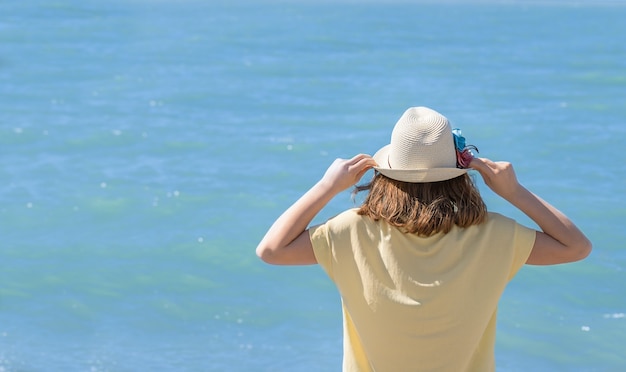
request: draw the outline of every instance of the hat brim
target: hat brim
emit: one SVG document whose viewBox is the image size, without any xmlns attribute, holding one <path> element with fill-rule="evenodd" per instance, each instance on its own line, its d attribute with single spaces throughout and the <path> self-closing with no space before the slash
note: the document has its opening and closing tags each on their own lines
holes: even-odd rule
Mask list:
<svg viewBox="0 0 626 372">
<path fill-rule="evenodd" d="M 396 169 L 390 169 L 388 158 L 391 145 L 387 145 L 379 150 L 373 157 L 378 165 L 374 169 L 389 178 L 400 181 L 415 183 L 422 183 L 444 181 L 460 176 L 467 173 L 468 169 L 450 168 L 410 169 L 412 170 Z"/>
</svg>

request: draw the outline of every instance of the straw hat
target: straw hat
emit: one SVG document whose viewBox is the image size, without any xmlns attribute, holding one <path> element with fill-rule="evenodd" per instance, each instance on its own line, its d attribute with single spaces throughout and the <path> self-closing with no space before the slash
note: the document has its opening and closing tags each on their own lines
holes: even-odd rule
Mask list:
<svg viewBox="0 0 626 372">
<path fill-rule="evenodd" d="M 382 174 L 390 178 L 400 181 L 416 183 L 436 182 L 451 179 L 466 173 L 468 169 L 459 169 L 456 165 L 456 151 L 451 126 L 446 117 L 431 109 L 424 107 L 412 107 L 405 112 L 396 124 L 392 132 L 390 144 L 382 148 L 373 156 L 378 165 L 375 169 Z"/>
</svg>

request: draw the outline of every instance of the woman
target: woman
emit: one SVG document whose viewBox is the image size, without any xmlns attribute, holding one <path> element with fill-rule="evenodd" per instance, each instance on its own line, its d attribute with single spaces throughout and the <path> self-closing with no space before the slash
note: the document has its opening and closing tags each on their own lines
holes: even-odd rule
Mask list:
<svg viewBox="0 0 626 372">
<path fill-rule="evenodd" d="M 342 298 L 344 333 L 343 371 L 495 371 L 494 352 L 497 305 L 505 287 L 523 264 L 548 265 L 577 261 L 587 257 L 592 245 L 582 232 L 561 212 L 522 186 L 518 181 L 511 164 L 473 157 L 459 132 L 453 132 L 447 119 L 436 111 L 423 107 L 407 109 L 395 126 L 389 143 L 372 157 L 362 154 L 348 160 L 337 159 L 317 183 L 276 220 L 257 248 L 257 255 L 267 263 L 285 265 L 320 264 L 336 285 Z M 348 210 L 320 225 L 307 228 L 314 217 L 336 194 L 356 184 L 368 169 L 377 171 L 371 183 L 355 190 L 370 190 L 362 207 Z M 491 189 L 531 218 L 542 230 L 535 231 L 499 214 L 488 212 L 475 186 L 467 174 L 467 167 L 477 170 Z"/>
</svg>

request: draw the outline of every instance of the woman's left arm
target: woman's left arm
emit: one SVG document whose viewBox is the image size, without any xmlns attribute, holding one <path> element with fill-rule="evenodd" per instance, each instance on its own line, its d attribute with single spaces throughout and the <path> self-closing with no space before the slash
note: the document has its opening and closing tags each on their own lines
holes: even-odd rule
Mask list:
<svg viewBox="0 0 626 372">
<path fill-rule="evenodd" d="M 360 154 L 348 160 L 342 159 L 336 159 L 328 169 L 322 178 L 275 221 L 257 247 L 256 254 L 265 262 L 278 265 L 301 265 L 317 263 L 309 237 L 307 227 L 313 219 L 334 196 L 357 183 L 367 170 L 377 165 L 370 155 Z"/>
</svg>

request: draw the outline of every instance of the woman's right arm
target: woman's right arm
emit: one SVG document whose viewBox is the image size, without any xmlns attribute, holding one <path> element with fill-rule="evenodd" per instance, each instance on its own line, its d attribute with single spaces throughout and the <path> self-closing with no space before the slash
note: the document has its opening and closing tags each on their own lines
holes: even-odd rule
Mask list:
<svg viewBox="0 0 626 372">
<path fill-rule="evenodd" d="M 538 231 L 532 251 L 526 263 L 534 265 L 548 265 L 579 261 L 588 256 L 592 248 L 592 244 L 567 216 L 550 204 L 528 190 L 518 182 L 512 165 L 507 162 L 496 162 L 483 158 L 475 158 L 469 166 L 480 173 L 488 187 L 503 198 L 522 211 L 538 225 L 542 231 Z"/>
</svg>

